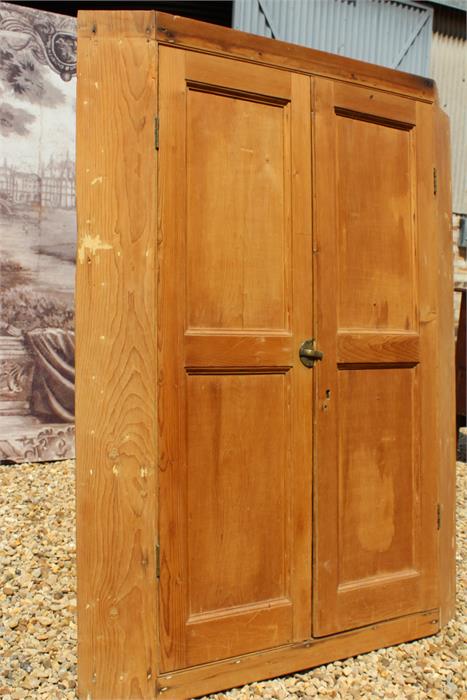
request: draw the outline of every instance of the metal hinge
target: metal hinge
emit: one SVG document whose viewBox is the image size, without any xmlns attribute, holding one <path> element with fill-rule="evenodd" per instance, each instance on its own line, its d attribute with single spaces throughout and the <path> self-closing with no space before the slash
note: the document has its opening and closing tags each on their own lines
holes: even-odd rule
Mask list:
<svg viewBox="0 0 467 700">
<path fill-rule="evenodd" d="M 159 543 L 156 543 L 155 548 L 155 562 L 156 578 L 159 579 L 160 577 L 160 547 Z"/>
<path fill-rule="evenodd" d="M 155 150 L 159 150 L 159 118 L 155 116 L 154 127 L 154 132 L 155 146 Z"/>
<path fill-rule="evenodd" d="M 440 530 L 441 526 L 441 504 L 437 504 L 437 529 Z"/>
<path fill-rule="evenodd" d="M 435 196 L 437 193 L 438 187 L 437 172 L 437 168 L 433 168 L 433 191 Z"/>
</svg>

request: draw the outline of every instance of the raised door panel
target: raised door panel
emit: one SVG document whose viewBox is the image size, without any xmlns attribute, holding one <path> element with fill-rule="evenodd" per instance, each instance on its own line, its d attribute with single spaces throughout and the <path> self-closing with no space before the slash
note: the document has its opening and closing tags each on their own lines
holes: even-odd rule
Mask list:
<svg viewBox="0 0 467 700">
<path fill-rule="evenodd" d="M 314 635 L 322 636 L 433 607 L 436 603 L 436 470 L 433 459 L 436 430 L 428 402 L 433 396 L 432 333 L 426 328 L 427 312 L 434 300 L 430 298 L 430 250 L 423 251 L 420 260 L 421 231 L 429 234 L 431 200 L 427 195 L 426 178 L 431 174 L 429 114 L 413 101 L 354 86 L 346 86 L 319 79 L 315 83 L 314 151 L 316 194 L 315 228 L 316 310 L 316 332 L 319 345 L 325 356 L 317 371 L 315 492 Z"/>
<path fill-rule="evenodd" d="M 415 321 L 414 294 L 414 252 L 412 206 L 412 129 L 359 119 L 355 114 L 338 110 L 335 118 L 336 126 L 338 226 L 338 258 L 339 272 L 338 291 L 339 331 L 344 329 L 405 331 L 414 328 Z"/>
<path fill-rule="evenodd" d="M 159 248 L 159 327 L 160 563 L 161 666 L 165 672 L 308 638 L 311 630 L 311 551 L 312 373 L 299 363 L 298 348 L 312 332 L 312 266 L 310 104 L 310 82 L 306 77 L 225 59 L 160 47 Z"/>
<path fill-rule="evenodd" d="M 278 177 L 289 154 L 285 153 L 283 134 L 289 114 L 288 105 L 254 103 L 231 95 L 217 95 L 190 89 L 187 96 L 187 175 L 188 179 L 187 236 L 188 285 L 187 321 L 190 329 L 265 330 L 285 330 L 288 326 L 288 291 L 287 266 L 283 264 L 291 249 L 286 220 L 287 195 L 283 179 Z M 206 196 L 207 190 L 215 188 L 215 196 Z"/>
</svg>

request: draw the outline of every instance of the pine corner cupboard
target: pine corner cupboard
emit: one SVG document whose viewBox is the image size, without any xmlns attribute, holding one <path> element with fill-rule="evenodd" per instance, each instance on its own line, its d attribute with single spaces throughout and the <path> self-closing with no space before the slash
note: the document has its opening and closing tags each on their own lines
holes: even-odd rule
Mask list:
<svg viewBox="0 0 467 700">
<path fill-rule="evenodd" d="M 87 700 L 190 698 L 433 634 L 453 616 L 455 595 L 454 518 L 454 389 L 448 124 L 430 80 L 291 45 L 152 11 L 85 12 L 79 15 L 77 129 L 78 242 L 77 263 L 77 516 L 80 697 Z"/>
</svg>

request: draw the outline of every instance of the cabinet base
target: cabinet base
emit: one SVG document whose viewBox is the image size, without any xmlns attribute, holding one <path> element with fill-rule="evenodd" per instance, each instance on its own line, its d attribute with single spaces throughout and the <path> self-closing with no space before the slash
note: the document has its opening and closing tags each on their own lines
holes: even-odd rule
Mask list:
<svg viewBox="0 0 467 700">
<path fill-rule="evenodd" d="M 439 631 L 439 610 L 436 609 L 403 617 L 321 639 L 310 639 L 303 642 L 165 674 L 159 675 L 156 691 L 156 697 L 166 700 L 184 700 L 256 681 L 280 676 L 374 650 L 432 635 Z"/>
</svg>

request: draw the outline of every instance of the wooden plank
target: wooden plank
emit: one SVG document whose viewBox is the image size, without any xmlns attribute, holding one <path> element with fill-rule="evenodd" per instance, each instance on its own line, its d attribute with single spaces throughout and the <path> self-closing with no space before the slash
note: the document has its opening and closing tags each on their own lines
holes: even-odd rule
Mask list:
<svg viewBox="0 0 467 700">
<path fill-rule="evenodd" d="M 414 179 L 413 164 L 413 130 L 394 128 L 393 121 L 387 124 L 373 117 L 362 120 L 349 112 L 344 115 L 337 111 L 334 121 L 336 133 L 338 230 L 338 327 L 347 330 L 365 330 L 374 332 L 415 331 L 415 309 L 416 281 L 414 277 L 414 240 L 412 192 Z M 352 94 L 360 89 L 352 86 L 344 86 L 348 102 L 353 103 Z M 402 118 L 407 100 L 393 96 L 394 101 L 400 103 Z M 393 115 L 397 114 L 394 104 Z"/>
<path fill-rule="evenodd" d="M 155 227 L 156 165 L 154 142 L 154 122 L 156 106 L 156 58 L 154 36 L 146 31 L 151 25 L 153 13 L 113 12 L 104 13 L 84 12 L 79 17 L 77 121 L 77 184 L 78 242 L 76 306 L 76 409 L 79 695 L 84 698 L 153 698 L 156 669 L 155 544 L 156 377 L 155 372 Z"/>
<path fill-rule="evenodd" d="M 261 649 L 273 648 L 282 644 L 284 638 L 289 640 L 290 619 L 293 612 L 290 600 L 284 598 L 276 600 L 270 600 L 266 608 L 261 603 L 241 607 L 238 611 L 233 608 L 227 608 L 224 615 L 217 612 L 193 616 L 189 618 L 186 631 L 188 640 L 187 666 L 192 667 L 205 662 L 206 656 L 203 647 L 220 649 L 221 658 L 229 658 Z M 202 639 L 202 646 L 198 643 Z"/>
<path fill-rule="evenodd" d="M 289 73 L 257 65 L 253 72 L 250 65 L 230 58 L 224 58 L 211 56 L 208 62 L 204 54 L 193 52 L 188 52 L 186 57 L 187 71 L 191 83 L 200 83 L 212 86 L 216 85 L 220 87 L 235 90 L 244 91 L 247 84 L 249 93 L 253 93 L 270 96 L 276 100 L 279 98 L 290 101 L 291 93 Z"/>
<path fill-rule="evenodd" d="M 321 640 L 307 640 L 299 644 L 279 647 L 268 651 L 235 658 L 174 673 L 162 675 L 158 680 L 158 689 L 157 696 L 169 700 L 184 700 L 188 697 L 197 697 L 231 687 L 243 685 L 250 682 L 275 677 L 381 648 L 435 634 L 439 630 L 438 610 L 433 610 L 385 622 Z"/>
<path fill-rule="evenodd" d="M 186 403 L 186 385 L 181 359 L 183 355 L 183 326 L 185 318 L 186 279 L 184 266 L 176 263 L 186 258 L 186 181 L 184 176 L 186 164 L 186 112 L 185 55 L 183 51 L 172 51 L 160 46 L 159 55 L 160 142 L 159 158 L 158 225 L 158 364 L 159 404 L 158 408 L 159 460 L 159 488 L 163 497 L 159 511 L 159 529 L 161 545 L 161 576 L 159 590 L 160 627 L 159 632 L 161 669 L 186 666 L 186 653 L 185 624 L 188 617 L 187 598 L 182 583 L 188 577 L 185 542 L 183 538 L 174 536 L 184 522 L 186 510 L 186 452 L 182 408 Z M 172 175 L 172 168 L 182 176 L 177 180 Z"/>
<path fill-rule="evenodd" d="M 315 286 L 314 314 L 315 332 L 319 349 L 324 352 L 324 358 L 314 369 L 316 386 L 314 400 L 315 437 L 313 491 L 313 632 L 315 637 L 323 619 L 336 629 L 338 623 L 334 599 L 337 588 L 337 577 L 334 565 L 330 560 L 338 537 L 338 516 L 336 464 L 338 459 L 338 413 L 336 400 L 338 396 L 337 383 L 337 317 L 338 295 L 334 266 L 330 262 L 338 259 L 337 234 L 337 204 L 335 167 L 329 167 L 329 159 L 335 158 L 334 84 L 331 80 L 315 79 L 313 93 L 313 193 L 314 239 L 313 245 Z M 331 582 L 327 573 L 331 568 Z"/>
<path fill-rule="evenodd" d="M 338 363 L 414 363 L 419 361 L 419 336 L 415 333 L 401 333 L 397 334 L 385 333 L 354 333 L 338 332 Z"/>
<path fill-rule="evenodd" d="M 232 367 L 238 367 L 263 368 L 276 366 L 283 367 L 291 367 L 293 363 L 293 340 L 291 335 L 284 335 L 280 336 L 251 334 L 214 335 L 190 334 L 186 333 L 185 338 L 185 364 L 188 369 L 199 367 L 207 368 Z"/>
<path fill-rule="evenodd" d="M 313 268 L 312 249 L 313 245 L 311 124 L 309 116 L 311 112 L 311 82 L 308 77 L 291 74 L 292 98 L 291 130 L 292 198 L 291 214 L 293 233 L 292 260 L 292 320 L 295 343 L 295 371 L 292 375 L 292 394 L 295 398 L 291 424 L 292 429 L 293 473 L 292 513 L 294 518 L 293 535 L 291 590 L 294 607 L 294 641 L 310 637 L 312 626 L 312 486 L 313 464 L 313 433 L 312 429 L 314 377 L 313 371 L 301 365 L 297 356 L 300 343 L 313 335 Z"/>
<path fill-rule="evenodd" d="M 434 136 L 435 162 L 437 170 L 438 191 L 436 196 L 437 212 L 438 269 L 437 274 L 439 302 L 439 335 L 438 342 L 439 372 L 438 379 L 439 383 L 438 398 L 440 456 L 439 461 L 439 494 L 440 516 L 439 559 L 440 594 L 440 609 L 441 625 L 446 624 L 455 614 L 456 581 L 455 544 L 455 518 L 456 496 L 455 455 L 456 446 L 455 438 L 454 341 L 454 327 L 452 294 L 453 284 L 452 234 L 451 192 L 450 183 L 451 174 L 450 155 L 449 120 L 437 104 L 434 108 Z"/>
<path fill-rule="evenodd" d="M 397 96 L 363 87 L 359 87 L 353 91 L 349 91 L 345 83 L 336 82 L 335 87 L 335 104 L 336 110 L 342 109 L 351 112 L 362 115 L 370 115 L 385 122 L 391 121 L 407 128 L 415 124 L 416 112 L 416 104 L 414 100 L 402 100 Z"/>
<path fill-rule="evenodd" d="M 421 599 L 426 607 L 431 607 L 439 604 L 439 592 L 440 578 L 438 554 L 438 539 L 436 535 L 438 488 L 440 429 L 440 398 L 448 388 L 439 386 L 439 332 L 440 314 L 438 280 L 439 252 L 438 233 L 436 225 L 436 203 L 433 186 L 433 167 L 434 161 L 433 138 L 433 112 L 431 106 L 417 103 L 416 159 L 417 209 L 416 214 L 418 238 L 417 243 L 417 256 L 419 299 L 420 364 L 419 369 L 420 455 L 423 468 L 421 472 L 420 519 L 417 526 L 422 534 L 421 543 L 420 561 L 425 571 L 432 573 L 424 577 Z"/>
<path fill-rule="evenodd" d="M 97 36 L 110 38 L 121 37 L 128 39 L 140 39 L 153 41 L 155 34 L 155 22 L 156 14 L 153 10 L 141 11 L 119 11 L 111 10 L 101 11 L 87 10 L 85 11 L 81 10 L 78 14 L 78 33 L 79 39 L 89 38 L 96 39 Z"/>
<path fill-rule="evenodd" d="M 156 11 L 156 37 L 159 42 L 202 51 L 221 54 L 228 54 L 242 60 L 273 65 L 298 72 L 311 73 L 324 77 L 331 77 L 348 82 L 365 85 L 373 88 L 407 95 L 425 101 L 432 102 L 436 95 L 436 88 L 433 80 L 316 50 L 284 42 L 230 29 Z"/>
</svg>

